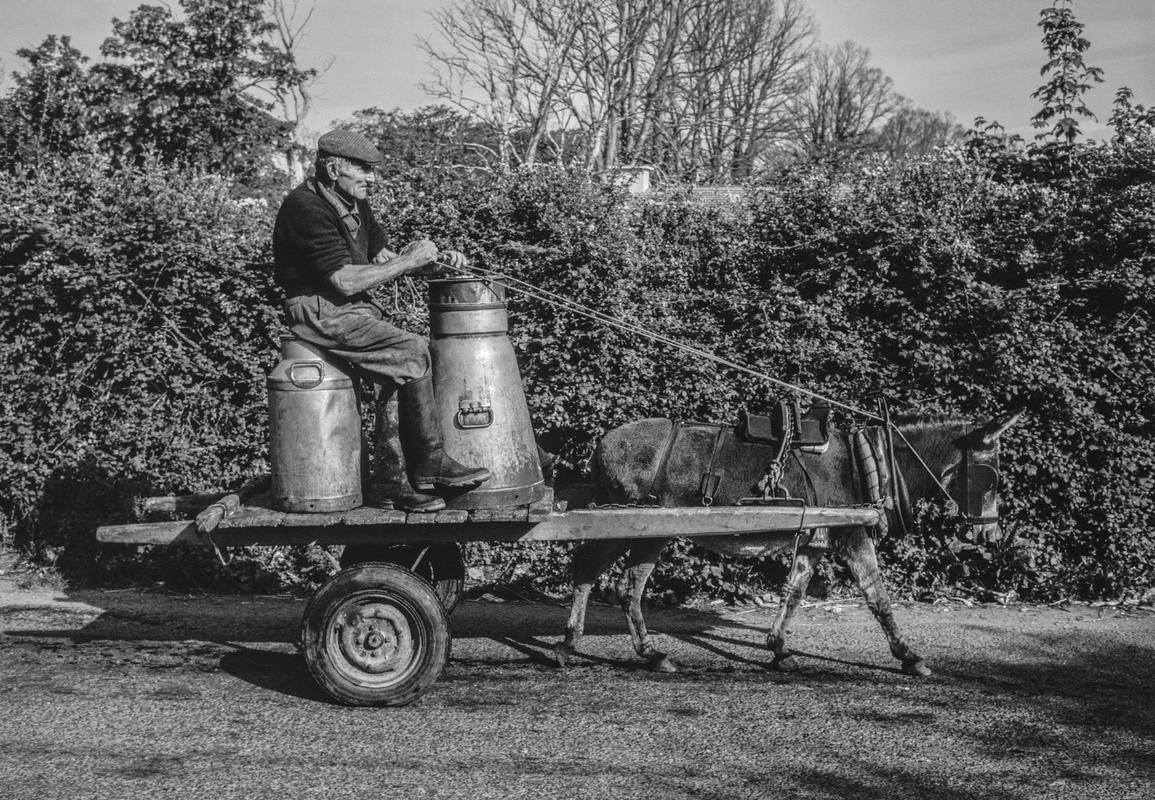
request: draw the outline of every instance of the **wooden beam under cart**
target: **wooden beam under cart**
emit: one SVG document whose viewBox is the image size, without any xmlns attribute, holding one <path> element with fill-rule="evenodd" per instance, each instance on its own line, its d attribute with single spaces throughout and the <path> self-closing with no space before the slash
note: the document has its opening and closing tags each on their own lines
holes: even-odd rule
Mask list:
<svg viewBox="0 0 1155 800">
<path fill-rule="evenodd" d="M 523 508 L 505 510 L 512 519 L 463 521 L 462 513 L 415 514 L 362 508 L 343 513 L 289 514 L 265 508 L 241 507 L 210 533 L 200 533 L 193 521 L 105 526 L 97 529 L 97 540 L 106 543 L 161 545 L 187 544 L 209 546 L 332 544 L 392 544 L 483 541 L 508 542 L 565 541 L 731 535 L 808 530 L 817 528 L 877 525 L 880 513 L 874 508 L 728 506 L 724 507 L 582 509 L 533 517 Z"/>
</svg>

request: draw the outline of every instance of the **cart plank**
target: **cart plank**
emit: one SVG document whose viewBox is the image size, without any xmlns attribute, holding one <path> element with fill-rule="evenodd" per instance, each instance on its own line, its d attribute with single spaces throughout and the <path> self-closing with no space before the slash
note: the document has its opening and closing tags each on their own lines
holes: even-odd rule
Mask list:
<svg viewBox="0 0 1155 800">
<path fill-rule="evenodd" d="M 284 527 L 301 527 L 305 528 L 334 526 L 341 524 L 345 512 L 326 512 L 322 513 L 283 513 L 279 524 Z"/>
<path fill-rule="evenodd" d="M 543 521 L 549 517 L 554 511 L 554 499 L 552 489 L 547 487 L 547 490 L 541 499 L 529 505 L 528 510 L 528 521 L 535 522 Z"/>
<path fill-rule="evenodd" d="M 259 507 L 243 507 L 228 517 L 222 519 L 218 526 L 218 530 L 224 530 L 238 528 L 261 527 L 275 527 L 280 525 L 285 513 Z"/>
<path fill-rule="evenodd" d="M 361 507 L 344 512 L 343 525 L 356 526 L 389 525 L 404 524 L 407 520 L 408 515 L 404 510 L 382 509 L 370 507 Z"/>
<path fill-rule="evenodd" d="M 266 474 L 249 479 L 234 493 L 227 494 L 198 513 L 195 520 L 199 534 L 208 534 L 215 530 L 223 518 L 235 512 L 244 503 L 257 494 L 270 488 L 271 476 Z"/>
<path fill-rule="evenodd" d="M 198 532 L 194 520 L 181 520 L 172 522 L 152 522 L 102 526 L 97 529 L 97 540 L 106 543 L 120 543 L 138 545 L 209 545 L 208 538 Z"/>
<path fill-rule="evenodd" d="M 489 520 L 475 511 L 470 522 L 437 524 L 435 514 L 425 514 L 433 519 L 423 524 L 412 524 L 413 515 L 407 515 L 406 522 L 369 522 L 370 513 L 394 514 L 373 509 L 356 516 L 356 524 L 346 523 L 341 515 L 282 515 L 280 520 L 255 514 L 245 517 L 246 508 L 225 519 L 212 537 L 198 535 L 191 521 L 101 527 L 97 532 L 98 541 L 128 544 L 214 544 L 218 546 L 381 543 L 388 544 L 481 541 L 521 542 L 542 541 L 577 541 L 625 538 L 657 538 L 687 536 L 732 536 L 776 532 L 795 532 L 833 527 L 878 525 L 879 510 L 865 507 L 848 508 L 749 506 L 684 508 L 611 508 L 585 509 L 551 514 L 541 522 L 529 522 L 524 515 L 520 520 Z M 289 516 L 294 524 L 280 524 Z"/>
<path fill-rule="evenodd" d="M 497 508 L 478 509 L 471 512 L 471 521 L 475 523 L 516 523 L 528 521 L 528 509 L 524 507 L 499 507 Z"/>
<path fill-rule="evenodd" d="M 181 495 L 153 497 L 146 498 L 141 501 L 141 514 L 147 518 L 162 515 L 177 515 L 181 518 L 198 514 L 206 508 L 224 497 L 224 493 L 208 493 Z"/>
</svg>

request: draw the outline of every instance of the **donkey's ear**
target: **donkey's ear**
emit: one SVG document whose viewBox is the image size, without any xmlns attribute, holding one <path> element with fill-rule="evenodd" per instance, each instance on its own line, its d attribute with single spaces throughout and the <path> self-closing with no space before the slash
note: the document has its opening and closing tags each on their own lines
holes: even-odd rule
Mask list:
<svg viewBox="0 0 1155 800">
<path fill-rule="evenodd" d="M 1026 412 L 1026 408 L 1021 408 L 1004 415 L 993 419 L 983 427 L 981 441 L 985 448 L 990 448 L 995 446 L 1000 435 L 1022 418 Z"/>
</svg>

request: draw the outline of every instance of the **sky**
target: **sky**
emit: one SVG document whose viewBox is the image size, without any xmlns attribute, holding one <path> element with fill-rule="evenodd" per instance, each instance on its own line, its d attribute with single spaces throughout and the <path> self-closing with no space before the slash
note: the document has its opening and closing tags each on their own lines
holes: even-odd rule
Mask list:
<svg viewBox="0 0 1155 800">
<path fill-rule="evenodd" d="M 1029 119 L 1038 106 L 1029 96 L 1042 82 L 1039 71 L 1044 59 L 1037 19 L 1049 0 L 808 0 L 825 43 L 834 44 L 850 39 L 872 50 L 872 63 L 893 78 L 895 90 L 923 108 L 949 112 L 967 126 L 978 116 L 1000 122 L 1010 131 L 1030 135 Z M 434 38 L 437 29 L 429 12 L 449 6 L 454 0 L 316 0 L 297 61 L 324 71 L 314 87 L 314 108 L 304 125 L 317 134 L 359 109 L 371 107 L 412 109 L 435 100 L 420 88 L 432 76 L 419 37 Z M 1088 103 L 1100 121 L 1083 123 L 1084 134 L 1102 138 L 1116 88 L 1130 86 L 1137 102 L 1155 107 L 1155 0 L 1075 0 L 1075 11 L 1091 44 L 1085 62 L 1104 68 L 1104 83 L 1091 93 Z M 37 45 L 49 34 L 70 35 L 74 46 L 94 59 L 114 17 L 126 18 L 143 0 L 0 0 L 0 70 L 6 75 L 23 67 L 16 50 Z M 0 83 L 0 92 L 11 86 L 10 77 Z M 311 0 L 298 0 L 307 9 Z"/>
</svg>

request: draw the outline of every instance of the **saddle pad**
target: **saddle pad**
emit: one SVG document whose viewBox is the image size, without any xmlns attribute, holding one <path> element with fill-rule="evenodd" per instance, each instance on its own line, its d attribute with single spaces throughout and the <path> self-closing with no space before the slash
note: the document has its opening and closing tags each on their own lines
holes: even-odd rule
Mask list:
<svg viewBox="0 0 1155 800">
<path fill-rule="evenodd" d="M 660 474 L 656 476 L 651 498 L 663 506 L 677 506 L 702 503 L 705 496 L 715 505 L 735 505 L 739 499 L 761 495 L 758 485 L 778 452 L 777 445 L 747 441 L 737 436 L 734 428 L 706 423 L 685 423 L 675 426 L 669 452 Z"/>
</svg>

